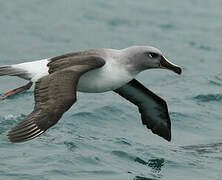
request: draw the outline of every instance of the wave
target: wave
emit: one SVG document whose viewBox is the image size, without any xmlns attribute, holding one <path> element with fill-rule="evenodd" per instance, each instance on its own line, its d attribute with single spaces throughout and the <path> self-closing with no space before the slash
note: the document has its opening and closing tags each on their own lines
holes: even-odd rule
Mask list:
<svg viewBox="0 0 222 180">
<path fill-rule="evenodd" d="M 192 98 L 196 101 L 201 102 L 206 102 L 217 101 L 218 102 L 222 100 L 222 94 L 209 94 L 203 95 L 205 94 L 202 94 L 198 95 Z"/>
<path fill-rule="evenodd" d="M 6 116 L 0 116 L 0 134 L 4 133 L 4 132 L 9 130 L 9 129 L 13 127 L 14 124 L 15 126 L 15 123 L 23 119 L 25 116 L 24 114 L 17 115 L 17 116 L 10 114 Z"/>
<path fill-rule="evenodd" d="M 122 151 L 118 150 L 114 150 L 116 151 L 112 151 L 112 154 L 121 158 L 133 161 L 137 163 L 151 167 L 153 171 L 158 173 L 159 172 L 160 172 L 162 167 L 164 166 L 165 162 L 166 161 L 162 158 L 154 158 L 147 161 L 143 160 L 143 159 L 137 156 L 135 156 L 127 152 Z"/>
<path fill-rule="evenodd" d="M 136 176 L 133 180 L 156 180 L 158 179 L 149 178 L 140 176 Z"/>
<path fill-rule="evenodd" d="M 222 152 L 222 143 L 220 142 L 217 143 L 203 144 L 196 145 L 184 146 L 181 148 L 188 150 L 194 151 L 198 153 L 199 154 L 214 153 L 218 153 Z"/>
<path fill-rule="evenodd" d="M 220 73 L 216 75 L 215 78 L 220 81 L 222 81 L 222 73 Z"/>
</svg>

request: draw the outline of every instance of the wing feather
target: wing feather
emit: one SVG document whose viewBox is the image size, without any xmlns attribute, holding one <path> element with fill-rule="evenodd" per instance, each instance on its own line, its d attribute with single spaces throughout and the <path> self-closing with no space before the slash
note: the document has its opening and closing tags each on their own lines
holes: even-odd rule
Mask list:
<svg viewBox="0 0 222 180">
<path fill-rule="evenodd" d="M 58 66 L 55 72 L 55 69 L 48 75 L 42 78 L 36 82 L 35 91 L 34 90 L 35 98 L 35 106 L 33 111 L 23 120 L 10 130 L 8 134 L 10 142 L 21 142 L 29 140 L 34 138 L 45 132 L 49 128 L 57 123 L 62 116 L 72 105 L 76 100 L 76 90 L 79 78 L 84 73 L 90 70 L 103 66 L 105 62 L 102 58 L 93 56 L 89 56 L 87 57 L 82 57 L 82 61 L 78 64 L 77 62 L 80 61 L 80 57 L 76 62 L 74 58 L 70 58 L 65 60 L 61 58 L 61 61 L 54 61 Z M 49 65 L 50 69 L 55 67 L 52 61 Z M 59 62 L 63 63 L 60 69 L 59 66 Z M 68 67 L 65 65 L 67 60 Z M 71 60 L 74 63 L 70 63 Z M 72 66 L 69 65 L 72 64 Z"/>
<path fill-rule="evenodd" d="M 166 102 L 161 98 L 149 90 L 136 80 L 134 79 L 124 86 L 114 91 L 131 102 L 137 106 L 138 106 L 141 117 L 142 123 L 147 126 L 147 128 L 152 130 L 152 132 L 160 136 L 169 141 L 171 140 L 171 124 L 167 106 Z"/>
</svg>

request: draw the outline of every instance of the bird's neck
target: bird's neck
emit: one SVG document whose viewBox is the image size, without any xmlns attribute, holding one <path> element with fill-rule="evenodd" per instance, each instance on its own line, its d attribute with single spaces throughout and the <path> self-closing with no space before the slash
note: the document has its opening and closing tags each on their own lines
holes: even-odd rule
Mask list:
<svg viewBox="0 0 222 180">
<path fill-rule="evenodd" d="M 128 71 L 132 74 L 136 75 L 142 71 L 142 69 L 136 65 L 138 65 L 141 63 L 137 63 L 135 60 L 139 58 L 135 57 L 138 55 L 136 54 L 132 50 L 133 47 L 130 47 L 125 49 L 120 50 L 119 57 L 121 60 L 121 62 L 127 70 Z"/>
</svg>

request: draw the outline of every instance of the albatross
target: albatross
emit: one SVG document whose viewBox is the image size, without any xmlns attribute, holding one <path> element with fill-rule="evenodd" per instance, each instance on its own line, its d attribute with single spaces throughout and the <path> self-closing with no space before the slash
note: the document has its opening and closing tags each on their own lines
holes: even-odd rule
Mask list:
<svg viewBox="0 0 222 180">
<path fill-rule="evenodd" d="M 100 49 L 83 51 L 70 53 L 51 58 L 34 61 L 18 64 L 0 66 L 0 76 L 8 75 L 15 76 L 28 80 L 27 84 L 21 87 L 11 90 L 4 94 L 1 100 L 5 99 L 9 96 L 19 93 L 28 89 L 35 83 L 34 95 L 35 103 L 34 110 L 25 118 L 9 131 L 8 136 L 9 140 L 14 143 L 23 142 L 34 138 L 40 135 L 60 120 L 62 116 L 77 100 L 76 95 L 77 91 L 89 93 L 99 93 L 109 91 L 113 91 L 137 106 L 141 115 L 142 124 L 144 125 L 154 133 L 170 142 L 171 138 L 171 123 L 166 102 L 163 99 L 152 92 L 135 79 L 137 74 L 147 69 L 158 68 L 171 70 L 178 74 L 182 74 L 182 69 L 178 66 L 172 63 L 164 56 L 160 50 L 151 46 L 133 46 L 120 50 L 112 49 Z"/>
</svg>

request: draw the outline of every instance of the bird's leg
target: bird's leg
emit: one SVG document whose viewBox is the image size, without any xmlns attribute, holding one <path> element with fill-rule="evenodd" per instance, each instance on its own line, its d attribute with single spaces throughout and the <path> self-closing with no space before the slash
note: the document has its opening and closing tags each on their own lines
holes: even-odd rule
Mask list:
<svg viewBox="0 0 222 180">
<path fill-rule="evenodd" d="M 33 83 L 31 82 L 30 82 L 25 85 L 15 89 L 7 91 L 0 99 L 0 101 L 2 101 L 8 97 L 13 95 L 16 94 L 17 94 L 26 90 L 30 89 Z"/>
</svg>

